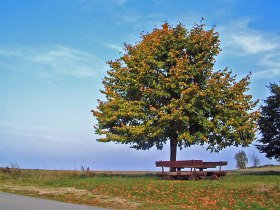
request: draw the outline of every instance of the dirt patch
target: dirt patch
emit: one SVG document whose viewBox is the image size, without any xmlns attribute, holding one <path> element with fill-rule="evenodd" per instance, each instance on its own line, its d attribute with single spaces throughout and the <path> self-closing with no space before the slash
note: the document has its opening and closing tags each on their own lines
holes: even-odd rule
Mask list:
<svg viewBox="0 0 280 210">
<path fill-rule="evenodd" d="M 141 205 L 140 203 L 132 202 L 122 198 L 116 197 L 112 197 L 104 195 L 97 194 L 93 191 L 90 191 L 82 189 L 77 189 L 72 187 L 54 188 L 45 188 L 34 186 L 20 186 L 0 185 L 0 191 L 2 191 L 21 194 L 25 195 L 29 195 L 37 197 L 48 198 L 55 200 L 65 201 L 66 202 L 84 204 L 88 205 L 105 207 L 109 208 L 124 209 L 137 209 Z"/>
<path fill-rule="evenodd" d="M 272 190 L 274 186 L 270 184 L 260 184 L 256 186 L 255 189 L 259 192 L 267 192 L 271 191 L 271 188 Z"/>
</svg>

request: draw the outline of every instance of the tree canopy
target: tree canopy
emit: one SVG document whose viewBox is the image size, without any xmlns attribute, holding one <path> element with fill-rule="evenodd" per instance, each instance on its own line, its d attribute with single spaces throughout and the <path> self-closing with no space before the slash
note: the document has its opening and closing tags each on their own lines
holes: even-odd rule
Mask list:
<svg viewBox="0 0 280 210">
<path fill-rule="evenodd" d="M 236 153 L 235 157 L 236 163 L 236 167 L 239 169 L 246 169 L 246 166 L 248 162 L 248 159 L 246 153 L 242 150 L 243 151 L 238 151 L 240 152 Z"/>
<path fill-rule="evenodd" d="M 109 62 L 110 67 L 103 81 L 104 89 L 100 92 L 106 96 L 106 100 L 100 101 L 97 109 L 92 111 L 98 122 L 95 127 L 96 133 L 103 136 L 97 141 L 104 142 L 111 141 L 126 144 L 130 144 L 132 148 L 145 150 L 155 146 L 161 150 L 166 142 L 170 140 L 170 160 L 176 160 L 177 147 L 182 148 L 194 145 L 207 145 L 207 150 L 218 151 L 232 145 L 236 146 L 240 145 L 246 146 L 253 141 L 257 126 L 258 111 L 252 111 L 257 102 L 252 101 L 252 96 L 247 94 L 249 82 L 249 75 L 238 81 L 227 68 L 223 70 L 214 70 L 215 56 L 220 53 L 219 40 L 219 34 L 212 29 L 206 30 L 204 25 L 195 24 L 189 31 L 184 25 L 179 24 L 174 27 L 165 22 L 161 28 L 154 28 L 152 32 L 141 35 L 141 40 L 134 45 L 124 44 L 125 53 L 117 59 Z"/>
<path fill-rule="evenodd" d="M 280 158 L 280 86 L 276 84 L 270 84 L 269 88 L 271 92 L 271 96 L 270 96 L 263 102 L 265 103 L 261 108 L 261 115 L 258 122 L 260 131 L 261 131 L 262 137 L 258 142 L 262 143 L 261 145 L 257 145 L 257 147 L 261 153 L 266 153 L 266 157 L 271 158 L 275 158 L 279 160 Z"/>
</svg>

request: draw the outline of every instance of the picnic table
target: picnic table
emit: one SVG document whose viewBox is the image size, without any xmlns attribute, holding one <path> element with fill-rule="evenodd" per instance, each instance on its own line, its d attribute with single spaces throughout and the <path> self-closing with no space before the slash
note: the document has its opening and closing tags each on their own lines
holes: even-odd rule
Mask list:
<svg viewBox="0 0 280 210">
<path fill-rule="evenodd" d="M 227 171 L 223 171 L 222 172 L 221 167 L 227 165 L 227 161 L 209 162 L 205 162 L 201 160 L 180 160 L 176 161 L 156 161 L 156 167 L 161 167 L 162 171 L 157 173 L 159 174 L 158 175 L 166 179 L 181 179 L 196 180 L 209 178 L 214 179 L 218 179 L 222 176 L 225 176 L 227 173 Z M 211 171 L 205 169 L 212 168 L 216 168 L 219 167 L 219 170 Z M 184 168 L 188 168 L 191 169 L 187 171 L 183 171 Z M 163 170 L 166 168 L 170 168 L 169 169 L 168 171 Z"/>
</svg>

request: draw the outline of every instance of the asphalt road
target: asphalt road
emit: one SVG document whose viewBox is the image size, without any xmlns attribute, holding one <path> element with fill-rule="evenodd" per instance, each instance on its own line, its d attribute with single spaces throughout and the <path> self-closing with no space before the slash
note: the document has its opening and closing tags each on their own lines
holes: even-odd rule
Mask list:
<svg viewBox="0 0 280 210">
<path fill-rule="evenodd" d="M 44 199 L 39 198 L 35 198 L 26 196 L 18 195 L 7 193 L 0 192 L 0 210 L 106 210 L 103 208 L 94 207 L 82 205 L 72 204 L 61 202 Z"/>
</svg>

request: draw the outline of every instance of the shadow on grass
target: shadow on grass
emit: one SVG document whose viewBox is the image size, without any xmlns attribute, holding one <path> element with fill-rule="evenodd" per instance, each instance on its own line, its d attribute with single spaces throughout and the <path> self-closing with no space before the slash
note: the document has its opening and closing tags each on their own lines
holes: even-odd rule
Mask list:
<svg viewBox="0 0 280 210">
<path fill-rule="evenodd" d="M 78 176 L 81 178 L 99 177 L 158 177 L 157 173 L 155 172 L 148 172 L 130 171 L 96 171 L 91 171 L 89 172 L 83 172 Z"/>
<path fill-rule="evenodd" d="M 248 171 L 242 172 L 239 174 L 246 175 L 280 175 L 280 171 L 274 171 L 270 170 L 272 171 Z"/>
</svg>

